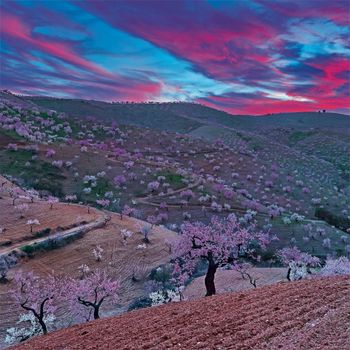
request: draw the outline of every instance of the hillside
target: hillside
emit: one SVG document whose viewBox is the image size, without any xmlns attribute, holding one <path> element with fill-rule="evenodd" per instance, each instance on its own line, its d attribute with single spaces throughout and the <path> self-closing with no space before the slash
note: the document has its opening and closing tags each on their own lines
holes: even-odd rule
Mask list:
<svg viewBox="0 0 350 350">
<path fill-rule="evenodd" d="M 119 123 L 124 124 L 183 133 L 187 133 L 192 131 L 203 125 L 213 125 L 234 128 L 251 131 L 257 130 L 283 127 L 301 129 L 315 128 L 340 130 L 345 133 L 350 133 L 350 117 L 342 114 L 329 112 L 325 113 L 311 112 L 283 113 L 271 115 L 258 116 L 242 115 L 234 115 L 212 108 L 199 104 L 181 102 L 177 103 L 109 103 L 100 101 L 72 99 L 62 99 L 47 97 L 36 96 L 32 97 L 25 97 L 24 100 L 37 104 L 38 106 L 67 113 L 75 117 L 86 117 L 90 116 L 109 121 L 113 120 Z"/>
<path fill-rule="evenodd" d="M 79 266 L 86 264 L 92 268 L 103 268 L 108 270 L 109 275 L 119 280 L 121 284 L 121 294 L 117 308 L 107 308 L 103 311 L 103 315 L 114 315 L 126 311 L 132 302 L 145 295 L 145 286 L 153 269 L 167 262 L 171 256 L 165 243 L 167 239 L 176 238 L 175 233 L 162 227 L 153 227 L 149 243 L 143 250 L 137 247 L 144 242 L 140 230 L 146 223 L 140 220 L 126 216 L 121 219 L 119 214 L 103 211 L 77 204 L 57 203 L 50 210 L 50 204 L 42 199 L 36 198 L 33 203 L 23 197 L 16 200 L 16 205 L 26 203 L 29 207 L 23 218 L 20 217 L 8 194 L 8 190 L 17 188 L 0 176 L 1 183 L 6 183 L 0 189 L 0 209 L 3 214 L 0 218 L 0 227 L 7 230 L 1 233 L 0 246 L 0 257 L 9 254 L 15 254 L 18 258 L 17 264 L 10 269 L 10 283 L 0 283 L 0 349 L 4 347 L 3 339 L 7 328 L 16 323 L 17 317 L 21 311 L 13 302 L 11 296 L 12 278 L 18 270 L 27 271 L 33 271 L 43 277 L 51 272 L 68 276 L 79 278 Z M 103 259 L 99 262 L 95 261 L 92 251 L 97 245 L 103 248 Z M 26 222 L 29 217 L 39 219 L 40 225 L 34 227 L 32 234 Z M 124 228 L 134 233 L 126 245 L 120 233 Z M 72 239 L 64 243 L 64 238 L 71 234 Z"/>
<path fill-rule="evenodd" d="M 253 349 L 303 349 L 344 350 L 350 347 L 350 321 L 348 312 L 350 305 L 350 277 L 329 278 L 275 285 L 240 293 L 226 294 L 189 302 L 173 303 L 159 307 L 140 310 L 125 314 L 119 317 L 103 319 L 52 333 L 47 336 L 40 336 L 13 348 L 18 350 L 33 349 L 49 350 L 66 349 L 145 349 Z"/>
<path fill-rule="evenodd" d="M 32 97 L 24 99 L 45 108 L 52 109 L 69 114 L 70 116 L 82 118 L 93 117 L 97 120 L 114 121 L 121 124 L 132 125 L 140 127 L 146 127 L 157 130 L 164 130 L 182 133 L 186 133 L 191 131 L 202 125 L 201 122 L 183 117 L 173 107 L 171 103 L 157 104 L 146 104 L 148 103 L 128 104 L 108 103 L 100 101 L 86 100 L 60 99 L 41 97 Z M 186 111 L 187 104 L 181 104 Z"/>
</svg>

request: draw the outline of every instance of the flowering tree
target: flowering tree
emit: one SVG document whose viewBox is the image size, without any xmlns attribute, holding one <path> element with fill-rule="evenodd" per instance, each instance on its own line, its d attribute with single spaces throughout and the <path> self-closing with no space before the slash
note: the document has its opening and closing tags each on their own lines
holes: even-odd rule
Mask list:
<svg viewBox="0 0 350 350">
<path fill-rule="evenodd" d="M 56 153 L 56 151 L 52 149 L 47 149 L 46 153 L 46 157 L 48 158 L 52 158 Z"/>
<path fill-rule="evenodd" d="M 203 259 L 209 262 L 205 279 L 206 292 L 206 296 L 214 295 L 216 292 L 214 280 L 217 269 L 229 264 L 237 264 L 244 258 L 257 258 L 255 248 L 259 246 L 264 249 L 271 240 L 269 234 L 260 231 L 256 231 L 253 226 L 243 227 L 234 215 L 229 215 L 226 219 L 222 220 L 214 216 L 208 225 L 198 222 L 184 224 L 182 228 L 182 234 L 175 249 L 175 266 L 179 265 L 183 273 L 190 275 L 194 272 L 195 267 L 199 260 Z"/>
<path fill-rule="evenodd" d="M 97 245 L 96 248 L 93 249 L 92 252 L 96 261 L 99 262 L 102 260 L 102 255 L 104 250 L 103 249 L 100 245 Z"/>
<path fill-rule="evenodd" d="M 33 189 L 30 189 L 26 191 L 26 194 L 29 198 L 31 202 L 32 203 L 33 203 L 35 199 L 39 199 L 40 197 L 39 192 Z"/>
<path fill-rule="evenodd" d="M 60 299 L 63 288 L 61 288 L 62 280 L 52 275 L 50 275 L 45 278 L 40 278 L 32 272 L 25 274 L 19 271 L 14 277 L 14 286 L 12 290 L 12 296 L 15 302 L 21 306 L 25 310 L 31 313 L 39 324 L 41 328 L 41 332 L 44 334 L 48 334 L 48 328 L 46 323 L 46 319 L 53 315 L 57 309 L 57 303 Z"/>
<path fill-rule="evenodd" d="M 118 175 L 116 176 L 115 176 L 113 180 L 115 184 L 119 187 L 121 187 L 126 184 L 126 179 L 124 175 Z"/>
<path fill-rule="evenodd" d="M 85 278 L 88 274 L 89 274 L 90 270 L 89 266 L 85 264 L 83 264 L 78 267 L 78 271 L 79 271 L 81 275 L 81 279 Z"/>
<path fill-rule="evenodd" d="M 49 196 L 47 202 L 48 200 L 48 202 L 50 205 L 50 209 L 53 209 L 53 206 L 54 204 L 59 202 L 59 199 L 57 197 Z"/>
<path fill-rule="evenodd" d="M 131 206 L 125 205 L 124 206 L 122 211 L 122 215 L 125 215 L 130 217 L 134 214 L 135 210 L 136 209 L 129 207 Z"/>
<path fill-rule="evenodd" d="M 308 273 L 310 272 L 310 268 L 318 266 L 320 262 L 319 258 L 313 256 L 307 253 L 301 252 L 296 246 L 289 248 L 284 248 L 278 252 L 278 256 L 283 263 L 288 266 L 287 279 L 290 281 L 299 280 L 305 278 Z"/>
<path fill-rule="evenodd" d="M 97 199 L 96 202 L 96 204 L 104 208 L 108 207 L 110 204 L 110 200 L 108 199 Z"/>
<path fill-rule="evenodd" d="M 73 202 L 77 200 L 77 196 L 75 195 L 66 195 L 65 198 L 65 200 L 69 202 Z"/>
<path fill-rule="evenodd" d="M 94 320 L 100 318 L 100 310 L 103 303 L 109 299 L 115 303 L 118 299 L 118 293 L 120 286 L 119 282 L 111 280 L 108 276 L 106 271 L 100 270 L 96 270 L 82 280 L 70 280 L 69 286 L 70 294 L 70 310 L 79 318 L 90 319 L 91 313 L 93 313 Z"/>
<path fill-rule="evenodd" d="M 32 219 L 28 220 L 26 224 L 30 226 L 30 231 L 32 234 L 33 230 L 33 226 L 36 225 L 40 225 L 40 223 L 38 219 Z"/>
<path fill-rule="evenodd" d="M 177 302 L 183 300 L 180 298 L 182 298 L 179 292 L 169 289 L 163 289 L 156 291 L 149 294 L 149 296 L 151 300 L 151 304 L 152 306 L 156 306 L 164 304 L 171 302 Z"/>
<path fill-rule="evenodd" d="M 185 190 L 184 190 L 180 192 L 180 197 L 188 199 L 186 200 L 189 201 L 190 201 L 190 199 L 195 197 L 195 195 L 193 191 L 189 189 Z"/>
<path fill-rule="evenodd" d="M 15 206 L 16 211 L 18 211 L 20 215 L 20 217 L 21 219 L 25 217 L 25 213 L 29 210 L 29 207 L 27 203 L 22 203 Z"/>
<path fill-rule="evenodd" d="M 143 240 L 146 243 L 150 243 L 149 236 L 149 235 L 151 231 L 151 227 L 148 225 L 144 225 L 146 226 L 143 226 L 140 230 L 144 237 Z"/>
<path fill-rule="evenodd" d="M 16 188 L 11 188 L 9 191 L 10 196 L 12 199 L 12 204 L 14 207 L 15 203 L 15 202 L 19 197 L 20 199 L 21 191 L 19 188 L 15 187 Z"/>
<path fill-rule="evenodd" d="M 153 181 L 149 183 L 148 183 L 147 187 L 148 191 L 153 193 L 153 192 L 157 191 L 160 185 L 161 184 L 157 181 Z"/>
<path fill-rule="evenodd" d="M 132 231 L 126 229 L 122 229 L 120 233 L 123 240 L 123 245 L 127 245 L 127 240 L 132 237 L 133 233 Z"/>
<path fill-rule="evenodd" d="M 12 327 L 6 330 L 5 343 L 12 344 L 17 342 L 17 341 L 21 342 L 26 340 L 34 336 L 42 334 L 42 330 L 40 325 L 37 319 L 33 314 L 34 313 L 28 312 L 30 313 L 21 314 L 17 323 L 18 324 L 24 323 L 27 326 L 20 328 Z M 44 317 L 44 321 L 47 326 L 53 325 L 55 320 L 56 319 L 54 315 L 49 315 Z"/>
<path fill-rule="evenodd" d="M 350 275 L 350 260 L 343 256 L 336 259 L 328 258 L 326 261 L 325 266 L 321 269 L 320 274 L 323 276 L 345 275 Z"/>
</svg>

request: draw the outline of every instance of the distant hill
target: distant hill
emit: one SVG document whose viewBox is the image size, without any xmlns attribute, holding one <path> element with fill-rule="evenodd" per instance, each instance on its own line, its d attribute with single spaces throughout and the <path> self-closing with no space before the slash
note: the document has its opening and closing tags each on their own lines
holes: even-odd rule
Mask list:
<svg viewBox="0 0 350 350">
<path fill-rule="evenodd" d="M 266 129 L 283 128 L 308 129 L 312 128 L 331 129 L 350 134 L 350 116 L 337 113 L 300 112 L 296 113 L 284 113 L 260 116 L 234 115 L 199 104 L 182 102 L 172 103 L 111 103 L 100 101 L 76 99 L 65 99 L 39 96 L 21 97 L 13 95 L 14 99 L 20 99 L 27 103 L 35 104 L 41 107 L 64 112 L 72 116 L 82 118 L 91 117 L 110 121 L 114 120 L 118 123 L 152 128 L 158 130 L 164 130 L 182 133 L 190 133 L 199 128 L 208 125 L 214 125 L 218 127 L 225 127 L 251 131 Z"/>
<path fill-rule="evenodd" d="M 182 133 L 188 133 L 202 125 L 200 121 L 200 114 L 196 114 L 199 120 L 192 120 L 181 115 L 181 108 L 185 111 L 188 109 L 190 104 L 184 103 L 174 109 L 174 104 L 170 103 L 149 104 L 147 103 L 109 103 L 100 101 L 68 99 L 61 99 L 41 97 L 27 97 L 26 100 L 31 101 L 42 107 L 64 112 L 74 117 L 95 117 L 97 120 L 100 119 L 111 121 L 113 120 L 121 124 L 134 125 L 140 127 L 147 127 L 158 130 L 164 130 Z M 224 114 L 224 112 L 213 111 Z"/>
</svg>

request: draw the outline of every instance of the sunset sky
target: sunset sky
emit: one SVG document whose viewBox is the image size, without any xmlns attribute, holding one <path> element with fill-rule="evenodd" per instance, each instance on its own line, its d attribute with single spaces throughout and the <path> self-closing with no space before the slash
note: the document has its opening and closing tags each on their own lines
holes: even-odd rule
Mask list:
<svg viewBox="0 0 350 350">
<path fill-rule="evenodd" d="M 323 109 L 340 111 L 350 107 L 350 43 L 350 5 L 349 0 L 300 0 L 164 1 L 7 1 L 1 0 L 1 87 L 18 93 L 92 99 L 110 101 L 122 100 L 143 101 L 147 100 L 160 101 L 195 101 L 236 114 L 259 114 Z"/>
</svg>

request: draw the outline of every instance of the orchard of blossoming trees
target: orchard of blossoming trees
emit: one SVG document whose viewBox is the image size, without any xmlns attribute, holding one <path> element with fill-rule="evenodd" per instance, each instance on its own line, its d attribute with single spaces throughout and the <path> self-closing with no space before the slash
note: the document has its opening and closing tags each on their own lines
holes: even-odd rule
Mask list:
<svg viewBox="0 0 350 350">
<path fill-rule="evenodd" d="M 350 274 L 350 205 L 349 168 L 350 140 L 347 134 L 320 128 L 302 129 L 267 126 L 264 134 L 253 128 L 236 128 L 200 123 L 181 133 L 117 123 L 86 116 L 75 117 L 30 103 L 26 99 L 1 93 L 0 110 L 0 207 L 2 214 L 0 221 L 0 295 L 10 302 L 0 303 L 0 321 L 0 334 L 11 343 L 73 324 L 131 309 L 187 299 L 189 291 L 202 276 L 203 281 L 195 292 L 196 297 L 221 293 L 224 276 L 229 272 L 235 279 L 231 290 L 259 287 L 279 280 L 269 278 L 272 270 L 278 268 L 280 279 L 292 281 L 327 276 Z"/>
</svg>

